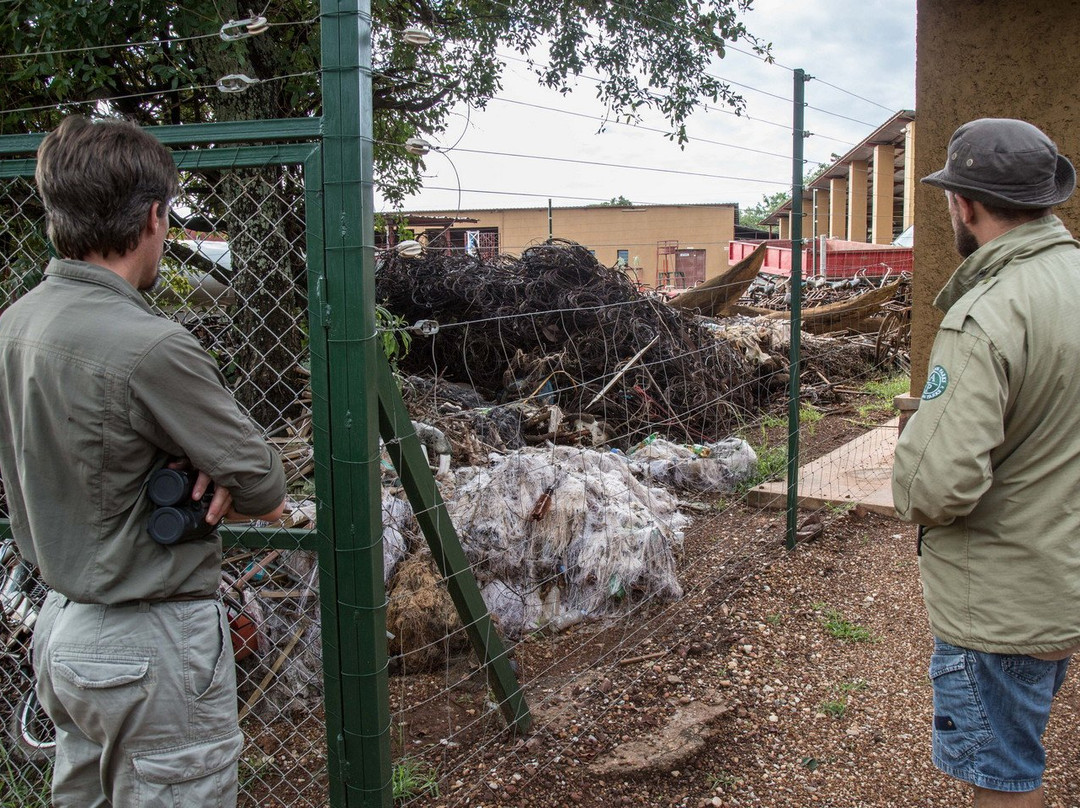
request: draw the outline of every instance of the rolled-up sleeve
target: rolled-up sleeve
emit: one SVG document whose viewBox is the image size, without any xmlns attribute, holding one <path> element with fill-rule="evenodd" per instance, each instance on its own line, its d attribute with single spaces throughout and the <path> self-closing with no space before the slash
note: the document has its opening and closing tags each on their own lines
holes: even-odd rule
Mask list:
<svg viewBox="0 0 1080 808">
<path fill-rule="evenodd" d="M 1004 440 L 1004 417 L 1009 396 L 1007 363 L 979 327 L 969 320 L 963 330 L 943 329 L 938 333 L 931 356 L 932 378 L 915 413 L 900 435 L 895 453 L 892 485 L 895 508 L 900 517 L 927 526 L 944 525 L 969 514 L 990 486 L 993 476 L 991 453 Z"/>
<path fill-rule="evenodd" d="M 133 371 L 129 382 L 130 400 L 129 415 L 133 429 L 167 452 L 186 456 L 196 468 L 207 473 L 216 484 L 228 488 L 232 496 L 234 509 L 241 513 L 260 514 L 273 511 L 285 497 L 286 481 L 280 456 L 266 441 L 257 427 L 241 409 L 225 386 L 218 368 L 194 338 L 184 330 L 177 330 L 151 346 Z"/>
</svg>

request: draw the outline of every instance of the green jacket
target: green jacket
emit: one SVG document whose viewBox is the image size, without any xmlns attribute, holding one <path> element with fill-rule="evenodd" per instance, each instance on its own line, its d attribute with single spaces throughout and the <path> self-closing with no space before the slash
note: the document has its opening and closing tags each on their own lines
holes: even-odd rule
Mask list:
<svg viewBox="0 0 1080 808">
<path fill-rule="evenodd" d="M 0 315 L 0 465 L 16 541 L 24 555 L 38 565 L 47 584 L 76 602 L 105 603 L 215 595 L 220 581 L 221 545 L 216 536 L 164 547 L 151 540 L 145 528 L 152 505 L 143 486 L 151 470 L 164 464 L 168 456 L 184 456 L 231 492 L 237 512 L 259 514 L 273 510 L 285 495 L 285 477 L 280 458 L 224 387 L 218 369 L 194 337 L 181 326 L 155 314 L 132 286 L 110 270 L 83 261 L 53 260 L 42 282 Z"/>
<path fill-rule="evenodd" d="M 1080 644 L 1080 331 L 1080 245 L 1054 215 L 1016 227 L 981 247 L 959 266 L 934 303 L 946 313 L 932 350 L 929 378 L 918 409 L 898 439 L 893 472 L 893 500 L 900 516 L 926 526 L 921 546 L 920 565 L 925 600 L 934 634 L 960 647 L 998 653 L 1047 653 Z"/>
</svg>

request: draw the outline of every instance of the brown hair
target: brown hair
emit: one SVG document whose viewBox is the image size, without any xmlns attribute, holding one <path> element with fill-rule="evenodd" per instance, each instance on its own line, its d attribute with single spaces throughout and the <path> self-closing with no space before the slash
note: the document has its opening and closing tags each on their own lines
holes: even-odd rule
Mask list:
<svg viewBox="0 0 1080 808">
<path fill-rule="evenodd" d="M 123 255 L 137 246 L 147 216 L 154 202 L 160 202 L 162 215 L 166 214 L 169 202 L 176 196 L 179 186 L 177 171 L 167 148 L 155 138 L 130 122 L 110 119 L 93 122 L 81 116 L 70 116 L 44 138 L 37 152 L 36 183 L 46 209 L 47 234 L 60 257 L 81 260 L 91 253 Z"/>
</svg>

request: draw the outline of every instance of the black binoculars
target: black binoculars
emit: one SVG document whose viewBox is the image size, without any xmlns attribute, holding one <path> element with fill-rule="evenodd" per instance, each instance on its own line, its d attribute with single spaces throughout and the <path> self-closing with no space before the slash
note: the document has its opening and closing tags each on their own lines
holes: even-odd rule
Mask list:
<svg viewBox="0 0 1080 808">
<path fill-rule="evenodd" d="M 152 502 L 157 506 L 150 516 L 147 529 L 150 536 L 160 544 L 169 545 L 205 537 L 215 530 L 216 525 L 207 523 L 205 519 L 213 496 L 214 486 L 211 482 L 200 500 L 192 500 L 192 490 L 197 478 L 197 472 L 163 468 L 152 473 L 147 484 L 148 494 Z"/>
</svg>

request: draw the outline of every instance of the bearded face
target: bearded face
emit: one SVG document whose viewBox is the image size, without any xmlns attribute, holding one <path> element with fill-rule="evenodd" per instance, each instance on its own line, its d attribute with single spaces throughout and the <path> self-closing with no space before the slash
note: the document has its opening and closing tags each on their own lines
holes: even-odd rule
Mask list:
<svg viewBox="0 0 1080 808">
<path fill-rule="evenodd" d="M 962 220 L 959 209 L 952 194 L 948 194 L 948 201 L 951 221 L 954 232 L 954 239 L 955 247 L 960 256 L 965 259 L 975 252 L 979 246 L 978 242 L 973 232 Z"/>
<path fill-rule="evenodd" d="M 967 258 L 980 247 L 973 232 L 961 221 L 954 217 L 953 222 L 955 248 L 962 258 Z"/>
</svg>

